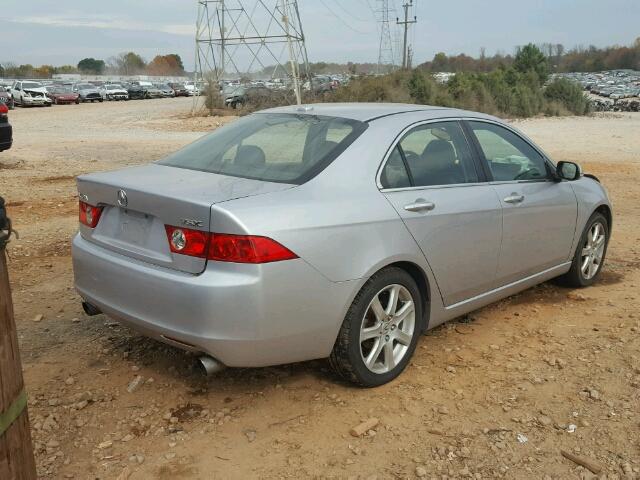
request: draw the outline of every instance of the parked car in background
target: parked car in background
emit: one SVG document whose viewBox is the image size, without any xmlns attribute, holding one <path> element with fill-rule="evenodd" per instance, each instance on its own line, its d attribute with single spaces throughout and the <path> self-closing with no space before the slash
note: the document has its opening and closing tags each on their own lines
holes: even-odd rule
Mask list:
<svg viewBox="0 0 640 480">
<path fill-rule="evenodd" d="M 154 86 L 151 82 L 145 81 L 134 81 L 133 84 L 139 86 L 143 89 L 144 93 L 143 98 L 160 98 L 164 97 L 163 92 Z"/>
<path fill-rule="evenodd" d="M 48 96 L 52 101 L 55 105 L 62 104 L 69 104 L 73 103 L 78 104 L 80 103 L 80 97 L 78 93 L 73 91 L 71 87 L 68 86 L 56 85 L 46 87 Z"/>
<path fill-rule="evenodd" d="M 164 97 L 174 97 L 176 96 L 174 90 L 168 84 L 164 83 L 157 83 L 153 84 L 154 87 L 161 91 Z"/>
<path fill-rule="evenodd" d="M 172 82 L 168 84 L 173 90 L 176 97 L 183 96 L 189 96 L 188 92 L 184 84 L 182 83 L 176 83 Z"/>
<path fill-rule="evenodd" d="M 0 86 L 0 103 L 4 103 L 8 108 L 10 110 L 14 108 L 14 101 L 9 89 L 4 87 L 5 86 Z"/>
<path fill-rule="evenodd" d="M 130 99 L 144 99 L 146 95 L 146 89 L 139 85 L 131 83 L 127 83 L 122 86 L 127 92 Z"/>
<path fill-rule="evenodd" d="M 101 94 L 97 87 L 92 84 L 88 83 L 77 83 L 73 85 L 72 90 L 79 95 L 80 102 L 104 102 Z"/>
<path fill-rule="evenodd" d="M 193 82 L 189 81 L 185 83 L 185 88 L 187 92 L 188 96 L 202 95 L 202 89 Z"/>
<path fill-rule="evenodd" d="M 265 87 L 254 85 L 228 85 L 223 88 L 223 94 L 225 105 L 235 109 L 236 108 L 248 103 L 259 104 L 261 100 L 264 100 L 277 93 Z"/>
<path fill-rule="evenodd" d="M 129 94 L 127 90 L 122 86 L 118 84 L 107 84 L 100 87 L 99 90 L 104 100 L 129 100 Z"/>
<path fill-rule="evenodd" d="M 46 106 L 50 107 L 52 103 L 51 99 L 47 96 L 46 88 L 40 82 L 30 81 L 23 81 L 19 80 L 15 81 L 11 89 L 11 93 L 15 104 L 22 106 Z"/>
<path fill-rule="evenodd" d="M 12 127 L 9 122 L 8 115 L 9 110 L 8 106 L 4 103 L 0 103 L 0 151 L 7 150 L 11 148 L 13 139 L 12 138 Z"/>
<path fill-rule="evenodd" d="M 226 125 L 155 164 L 78 176 L 80 226 L 72 247 L 75 283 L 87 313 L 104 313 L 159 340 L 203 355 L 204 368 L 263 366 L 325 358 L 341 377 L 368 388 L 386 383 L 398 376 L 410 361 L 420 336 L 430 328 L 557 276 L 573 288 L 592 285 L 602 272 L 612 224 L 612 210 L 605 188 L 593 175 L 583 175 L 579 166 L 571 162 L 554 163 L 537 145 L 510 125 L 489 115 L 455 109 L 413 105 L 360 103 L 292 106 L 262 111 Z"/>
<path fill-rule="evenodd" d="M 315 94 L 322 93 L 326 93 L 332 91 L 335 87 L 335 82 L 331 77 L 327 76 L 317 76 L 312 78 L 310 82 L 308 81 L 303 84 L 304 90 L 309 91 Z"/>
</svg>

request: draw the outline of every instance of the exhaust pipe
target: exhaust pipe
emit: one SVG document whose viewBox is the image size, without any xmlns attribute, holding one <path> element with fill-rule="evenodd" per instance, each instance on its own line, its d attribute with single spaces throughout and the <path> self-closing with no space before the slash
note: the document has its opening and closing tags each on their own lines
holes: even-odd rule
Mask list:
<svg viewBox="0 0 640 480">
<path fill-rule="evenodd" d="M 203 356 L 198 357 L 199 364 L 201 365 L 205 372 L 207 376 L 210 376 L 220 372 L 226 368 L 226 366 L 217 360 L 210 356 L 206 355 L 201 355 Z"/>
<path fill-rule="evenodd" d="M 94 316 L 98 315 L 102 313 L 97 307 L 87 302 L 83 301 L 82 303 L 82 307 L 85 313 L 89 316 Z"/>
</svg>

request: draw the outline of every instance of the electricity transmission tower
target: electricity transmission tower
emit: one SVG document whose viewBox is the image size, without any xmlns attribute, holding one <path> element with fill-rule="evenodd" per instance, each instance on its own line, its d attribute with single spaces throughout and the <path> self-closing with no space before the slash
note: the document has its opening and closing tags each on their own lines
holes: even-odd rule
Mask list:
<svg viewBox="0 0 640 480">
<path fill-rule="evenodd" d="M 408 69 L 410 64 L 409 59 L 408 32 L 410 25 L 417 23 L 417 17 L 414 15 L 413 20 L 409 20 L 409 9 L 413 7 L 413 0 L 409 0 L 409 1 L 401 6 L 404 8 L 404 21 L 400 21 L 399 19 L 396 19 L 396 24 L 404 26 L 403 56 L 402 67 L 404 69 Z"/>
<path fill-rule="evenodd" d="M 379 7 L 377 11 L 380 19 L 380 36 L 378 62 L 377 69 L 377 73 L 388 73 L 386 70 L 395 66 L 395 62 L 389 17 L 390 9 L 389 4 L 389 0 L 378 0 Z"/>
<path fill-rule="evenodd" d="M 197 0 L 198 10 L 196 28 L 196 81 L 218 82 L 225 80 L 247 78 L 268 78 L 272 79 L 285 78 L 286 86 L 295 92 L 297 103 L 301 103 L 300 89 L 302 79 L 309 78 L 309 68 L 305 40 L 299 13 L 297 0 Z"/>
</svg>

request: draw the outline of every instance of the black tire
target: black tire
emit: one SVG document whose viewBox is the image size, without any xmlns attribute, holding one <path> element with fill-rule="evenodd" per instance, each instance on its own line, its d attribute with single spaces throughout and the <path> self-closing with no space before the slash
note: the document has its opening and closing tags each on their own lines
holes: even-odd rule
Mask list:
<svg viewBox="0 0 640 480">
<path fill-rule="evenodd" d="M 99 99 L 98 101 L 99 103 L 103 103 L 103 99 Z"/>
<path fill-rule="evenodd" d="M 605 261 L 609 240 L 609 225 L 607 219 L 603 214 L 596 212 L 589 219 L 581 236 L 575 252 L 570 271 L 557 278 L 558 283 L 565 286 L 575 288 L 581 288 L 589 286 L 596 282 L 602 271 Z M 604 249 L 602 257 L 595 274 L 589 278 L 586 277 L 581 268 L 582 262 L 582 253 L 583 249 L 586 245 L 589 233 L 596 223 L 603 225 L 605 238 L 604 243 Z"/>
<path fill-rule="evenodd" d="M 397 377 L 405 368 L 414 352 L 419 338 L 423 330 L 422 296 L 413 278 L 404 270 L 394 267 L 389 267 L 378 272 L 367 281 L 356 296 L 346 315 L 329 358 L 329 362 L 333 370 L 344 379 L 363 387 L 375 387 L 386 383 Z M 410 342 L 403 356 L 394 368 L 384 373 L 377 373 L 369 369 L 365 363 L 361 350 L 360 335 L 361 327 L 371 301 L 386 287 L 395 284 L 403 286 L 410 293 L 415 309 L 415 318 L 413 332 Z"/>
<path fill-rule="evenodd" d="M 80 99 L 79 98 L 75 100 L 75 104 L 77 105 L 80 104 Z"/>
</svg>

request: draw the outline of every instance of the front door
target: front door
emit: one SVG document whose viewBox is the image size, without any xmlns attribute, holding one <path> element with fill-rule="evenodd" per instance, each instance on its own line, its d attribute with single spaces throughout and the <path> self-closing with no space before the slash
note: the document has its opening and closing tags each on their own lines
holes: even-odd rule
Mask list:
<svg viewBox="0 0 640 480">
<path fill-rule="evenodd" d="M 540 152 L 513 131 L 493 123 L 470 120 L 469 125 L 478 142 L 484 160 L 493 178 L 491 183 L 503 207 L 503 230 L 502 245 L 496 280 L 499 287 L 568 261 L 570 256 L 577 218 L 577 200 L 569 182 L 557 182 L 552 178 L 550 165 Z"/>
<path fill-rule="evenodd" d="M 449 306 L 489 290 L 494 287 L 502 230 L 502 214 L 500 202 L 493 187 L 486 182 L 482 182 L 460 124 L 456 121 L 424 123 L 409 131 L 392 151 L 381 172 L 380 181 L 383 193 L 401 217 L 423 252 L 433 272 L 445 306 Z"/>
</svg>

